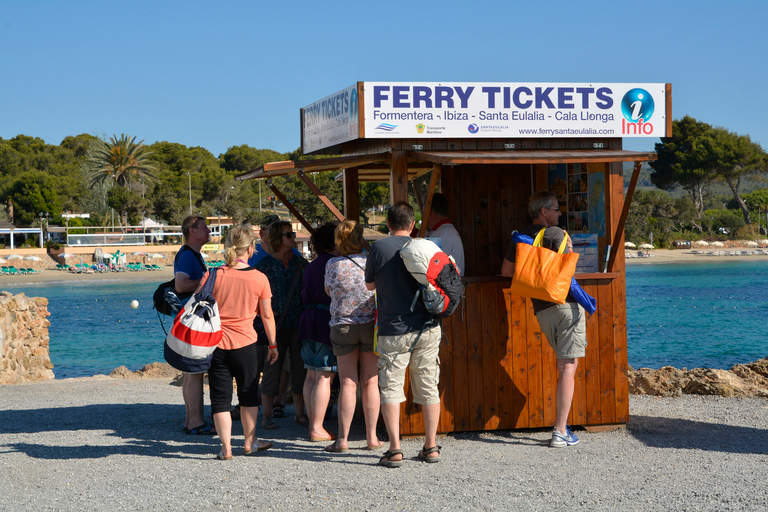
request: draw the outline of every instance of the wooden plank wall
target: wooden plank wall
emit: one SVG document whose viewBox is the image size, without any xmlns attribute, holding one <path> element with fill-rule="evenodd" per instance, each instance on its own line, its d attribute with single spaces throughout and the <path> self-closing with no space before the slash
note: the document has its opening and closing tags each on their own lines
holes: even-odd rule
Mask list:
<svg viewBox="0 0 768 512">
<path fill-rule="evenodd" d="M 442 408 L 439 431 L 446 432 L 548 427 L 554 423 L 557 375 L 554 353 L 540 330 L 529 300 L 506 292 L 508 281 L 497 277 L 514 228 L 527 225 L 526 203 L 538 170 L 526 165 L 466 165 L 445 168 L 441 190 L 450 200 L 453 222 L 465 242 L 466 276 L 489 278 L 468 284 L 462 308 L 442 323 L 445 335 L 440 352 Z M 626 316 L 622 253 L 620 276 L 614 279 L 586 280 L 580 284 L 598 300 L 598 311 L 587 319 L 587 356 L 579 361 L 575 394 L 569 420 L 572 425 L 599 425 L 628 421 Z M 606 227 L 609 231 L 617 220 L 623 200 L 623 179 L 620 164 L 606 172 Z M 420 409 L 409 399 L 402 407 L 401 433 L 415 435 L 423 434 L 423 419 Z"/>
</svg>

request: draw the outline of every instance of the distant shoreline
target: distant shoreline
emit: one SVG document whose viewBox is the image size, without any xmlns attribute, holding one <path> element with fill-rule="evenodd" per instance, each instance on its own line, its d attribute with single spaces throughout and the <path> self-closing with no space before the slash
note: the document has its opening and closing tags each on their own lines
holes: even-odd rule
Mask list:
<svg viewBox="0 0 768 512">
<path fill-rule="evenodd" d="M 690 249 L 655 249 L 650 251 L 652 257 L 642 258 L 626 258 L 626 265 L 645 265 L 675 263 L 689 263 L 700 262 L 705 263 L 729 261 L 764 261 L 768 262 L 768 255 L 744 255 L 728 256 L 724 255 L 712 256 L 700 254 L 693 254 Z"/>
</svg>

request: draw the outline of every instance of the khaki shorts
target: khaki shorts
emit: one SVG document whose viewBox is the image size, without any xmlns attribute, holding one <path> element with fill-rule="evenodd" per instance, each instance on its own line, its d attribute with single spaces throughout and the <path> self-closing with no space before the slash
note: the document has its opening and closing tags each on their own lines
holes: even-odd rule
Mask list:
<svg viewBox="0 0 768 512">
<path fill-rule="evenodd" d="M 440 370 L 439 365 L 439 352 L 441 337 L 441 328 L 438 326 L 418 331 L 398 336 L 378 336 L 378 343 L 377 347 L 379 354 L 378 368 L 381 403 L 401 403 L 406 400 L 404 389 L 406 368 L 410 368 L 410 375 L 411 387 L 415 403 L 426 405 L 432 405 L 440 402 L 438 387 Z"/>
<path fill-rule="evenodd" d="M 334 355 L 338 357 L 346 355 L 359 348 L 360 352 L 373 352 L 374 321 L 363 324 L 339 324 L 331 326 L 330 337 L 332 343 Z"/>
<path fill-rule="evenodd" d="M 575 303 L 561 304 L 544 309 L 536 314 L 540 327 L 556 354 L 556 359 L 568 359 L 585 357 L 585 351 L 587 346 L 585 312 L 581 306 Z"/>
</svg>

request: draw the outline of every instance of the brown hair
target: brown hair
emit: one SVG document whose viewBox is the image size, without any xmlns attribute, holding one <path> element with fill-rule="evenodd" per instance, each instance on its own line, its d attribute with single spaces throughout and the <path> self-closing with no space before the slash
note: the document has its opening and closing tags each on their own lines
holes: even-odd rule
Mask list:
<svg viewBox="0 0 768 512">
<path fill-rule="evenodd" d="M 280 250 L 282 241 L 282 230 L 284 226 L 291 227 L 291 223 L 287 221 L 277 221 L 269 225 L 268 230 L 268 238 L 270 247 L 274 253 Z"/>
<path fill-rule="evenodd" d="M 186 241 L 189 237 L 189 231 L 198 221 L 202 220 L 205 222 L 206 219 L 204 217 L 197 215 L 189 215 L 183 219 L 181 227 L 183 236 Z"/>
<path fill-rule="evenodd" d="M 341 255 L 346 256 L 353 254 L 357 254 L 361 253 L 364 247 L 364 232 L 362 226 L 356 222 L 348 220 L 343 220 L 335 229 L 334 236 L 336 245 Z"/>
</svg>

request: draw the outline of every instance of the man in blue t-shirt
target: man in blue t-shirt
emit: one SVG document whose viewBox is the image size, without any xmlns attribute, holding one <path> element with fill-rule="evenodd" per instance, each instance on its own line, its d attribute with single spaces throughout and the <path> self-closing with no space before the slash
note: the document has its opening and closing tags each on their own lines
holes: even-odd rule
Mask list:
<svg viewBox="0 0 768 512">
<path fill-rule="evenodd" d="M 209 240 L 210 230 L 206 224 L 206 218 L 195 215 L 189 215 L 182 222 L 182 231 L 185 241 L 174 262 L 174 271 L 175 287 L 177 294 L 187 294 L 195 291 L 207 270 L 201 255 L 201 249 Z M 214 427 L 203 420 L 203 391 L 204 373 L 195 374 L 183 373 L 182 390 L 186 413 L 184 428 L 184 432 L 189 435 L 215 435 Z"/>
<path fill-rule="evenodd" d="M 425 445 L 418 455 L 419 459 L 426 462 L 439 462 L 441 447 L 436 445 L 436 436 L 440 414 L 440 398 L 438 390 L 439 372 L 438 358 L 441 338 L 441 328 L 437 320 L 428 313 L 422 301 L 414 299 L 419 290 L 419 284 L 408 271 L 400 255 L 400 249 L 411 239 L 409 235 L 414 227 L 414 210 L 407 202 L 398 202 L 388 210 L 387 223 L 391 236 L 380 240 L 372 245 L 365 268 L 365 282 L 368 289 L 377 292 L 378 310 L 378 329 L 377 348 L 379 355 L 379 383 L 381 398 L 381 410 L 390 441 L 390 448 L 378 462 L 385 467 L 397 467 L 402 465 L 403 455 L 400 444 L 400 404 L 406 400 L 404 389 L 406 368 L 411 367 L 410 378 L 415 403 L 422 404 L 425 433 Z"/>
</svg>

